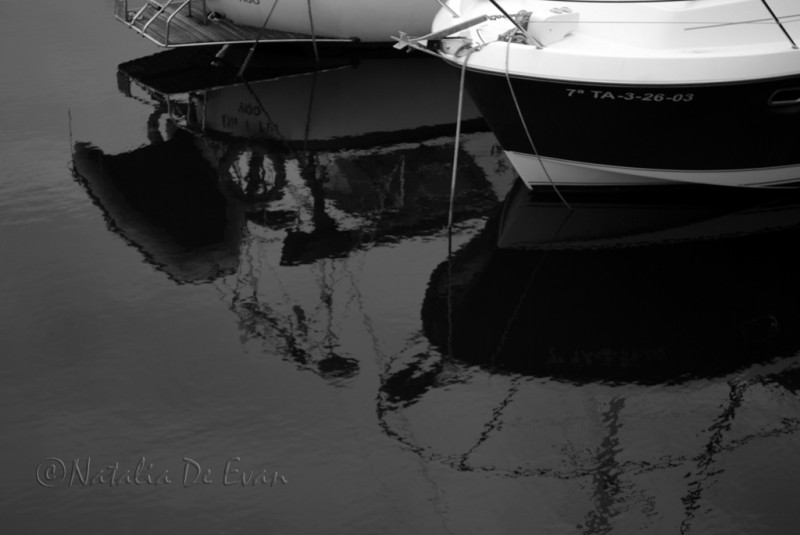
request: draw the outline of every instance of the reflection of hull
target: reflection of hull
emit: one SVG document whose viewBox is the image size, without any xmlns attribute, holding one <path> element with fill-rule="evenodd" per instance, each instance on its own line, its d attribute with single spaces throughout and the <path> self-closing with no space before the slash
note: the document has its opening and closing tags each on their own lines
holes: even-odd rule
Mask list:
<svg viewBox="0 0 800 535">
<path fill-rule="evenodd" d="M 800 210 L 793 209 L 795 198 L 791 195 L 764 189 L 743 191 L 735 189 L 721 191 L 711 186 L 699 186 L 648 188 L 601 193 L 591 189 L 583 194 L 576 191 L 569 192 L 566 199 L 574 209 L 570 210 L 551 192 L 522 190 L 519 180 L 507 199 L 498 236 L 498 247 L 512 249 L 584 249 L 622 247 L 721 238 L 800 226 Z"/>
<path fill-rule="evenodd" d="M 234 271 L 238 262 L 238 225 L 231 219 L 228 204 L 219 191 L 209 168 L 202 163 L 188 136 L 178 135 L 170 141 L 141 148 L 128 153 L 110 156 L 87 144 L 79 143 L 74 147 L 73 162 L 76 177 L 102 210 L 110 226 L 119 234 L 145 254 L 149 260 L 178 282 L 199 282 L 211 280 Z"/>
<path fill-rule="evenodd" d="M 286 230 L 282 264 L 312 263 L 322 258 L 344 257 L 356 250 L 372 245 L 439 233 L 447 223 L 450 211 L 453 142 L 445 137 L 414 143 L 392 145 L 352 151 L 317 151 L 292 159 L 281 153 L 258 153 L 255 145 L 223 145 L 200 137 L 196 142 L 219 148 L 215 157 L 209 149 L 204 150 L 210 163 L 218 169 L 222 181 L 230 192 L 253 207 L 247 218 L 253 223 L 276 230 Z M 460 150 L 458 180 L 453 193 L 452 219 L 457 223 L 468 219 L 483 217 L 498 206 L 497 192 L 486 178 L 496 155 L 491 152 L 494 141 L 490 134 L 481 133 L 464 137 L 471 147 Z M 263 156 L 254 170 L 252 154 Z"/>
<path fill-rule="evenodd" d="M 160 103 L 149 124 L 161 125 L 161 115 L 169 114 L 168 127 L 177 126 L 183 139 L 189 140 L 195 152 L 182 158 L 199 158 L 218 183 L 228 198 L 235 202 L 251 224 L 284 234 L 283 264 L 309 263 L 321 258 L 342 257 L 368 244 L 439 232 L 448 221 L 457 109 L 448 105 L 459 84 L 458 74 L 433 58 L 390 55 L 376 50 L 341 51 L 324 57 L 319 64 L 306 53 L 283 48 L 254 56 L 253 81 L 217 86 L 201 85 L 184 93 L 162 92 L 158 87 L 177 87 L 173 67 L 184 63 L 182 57 L 201 62 L 209 53 L 169 51 L 126 63 L 119 73 L 136 84 L 123 83 L 122 88 L 130 97 L 138 87 Z M 481 216 L 498 204 L 498 192 L 511 183 L 508 167 L 492 136 L 472 105 L 466 102 L 463 111 L 453 222 Z M 435 85 L 420 95 L 414 76 L 423 76 Z M 158 161 L 143 154 L 140 165 L 158 167 Z M 154 138 L 171 136 L 159 130 L 150 132 Z M 495 189 L 488 177 L 504 182 Z"/>
<path fill-rule="evenodd" d="M 442 59 L 459 67 L 466 64 L 466 87 L 524 181 L 529 185 L 618 186 L 688 183 L 733 186 L 780 186 L 800 184 L 800 54 L 790 35 L 800 41 L 800 24 L 794 0 L 770 0 L 777 18 L 773 19 L 764 2 L 745 0 L 697 0 L 692 2 L 503 0 L 499 3 L 510 13 L 529 14 L 530 22 L 524 22 L 529 43 L 520 35 L 507 40 L 516 27 L 503 16 L 478 23 L 458 34 L 464 46 L 442 47 Z M 433 31 L 444 31 L 462 21 L 498 14 L 493 0 L 454 0 L 436 15 Z"/>
<path fill-rule="evenodd" d="M 259 28 L 266 24 L 267 29 L 310 35 L 339 38 L 354 38 L 366 42 L 390 42 L 392 37 L 402 30 L 417 35 L 428 34 L 431 22 L 439 6 L 434 0 L 329 0 L 310 2 L 299 1 L 239 0 L 207 0 L 206 4 L 209 10 L 218 12 L 234 23 Z"/>
<path fill-rule="evenodd" d="M 193 101 L 196 107 L 193 126 L 204 131 L 250 139 L 275 140 L 305 148 L 326 147 L 354 148 L 401 141 L 406 142 L 453 134 L 459 113 L 452 98 L 458 93 L 458 73 L 430 57 L 407 56 L 386 58 L 354 56 L 347 65 L 340 61 L 328 68 L 309 68 L 252 83 L 231 85 L 196 93 Z M 486 128 L 473 104 L 467 99 L 461 115 L 467 129 Z M 424 89 L 419 83 L 425 81 Z"/>
<path fill-rule="evenodd" d="M 340 226 L 349 226 L 352 230 L 348 233 L 353 247 L 379 242 L 389 242 L 439 232 L 447 223 L 450 206 L 453 146 L 450 137 L 413 144 L 407 144 L 376 150 L 321 152 L 316 155 L 314 172 L 331 207 L 355 220 L 341 222 Z M 497 195 L 488 180 L 484 161 L 488 155 L 480 153 L 488 135 L 490 147 L 494 140 L 487 133 L 465 138 L 475 143 L 475 151 L 461 150 L 458 179 L 453 192 L 452 218 L 456 223 L 472 218 L 483 217 L 495 209 L 498 203 Z"/>
<path fill-rule="evenodd" d="M 796 197 L 749 208 L 736 207 L 723 219 L 718 203 L 709 204 L 709 225 L 703 225 L 699 205 L 693 206 L 692 225 L 675 209 L 679 239 L 673 240 L 664 216 L 670 207 L 661 207 L 660 226 L 665 232 L 648 233 L 647 239 L 629 241 L 642 221 L 643 208 L 631 206 L 633 233 L 619 226 L 624 206 L 608 206 L 611 228 L 603 229 L 597 201 L 588 206 L 600 240 L 560 241 L 557 225 L 549 241 L 538 235 L 528 241 L 515 239 L 530 250 L 495 250 L 498 221 L 483 235 L 454 255 L 450 265 L 441 265 L 432 277 L 423 308 L 423 322 L 427 336 L 444 350 L 465 361 L 539 375 L 553 375 L 573 379 L 656 381 L 721 374 L 762 359 L 791 354 L 800 347 L 800 291 L 791 244 L 800 239 L 800 203 Z M 523 208 L 550 210 L 555 208 L 542 205 Z M 572 204 L 580 219 L 581 205 Z M 700 230 L 691 236 L 689 228 Z"/>
<path fill-rule="evenodd" d="M 306 263 L 322 257 L 339 257 L 364 244 L 439 231 L 448 219 L 455 130 L 459 114 L 451 99 L 459 87 L 458 73 L 431 57 L 401 56 L 362 50 L 324 58 L 320 64 L 309 63 L 307 56 L 294 56 L 286 51 L 258 56 L 257 80 L 191 91 L 186 102 L 171 106 L 173 111 L 186 111 L 173 119 L 192 134 L 205 159 L 231 193 L 257 205 L 250 220 L 274 228 L 290 228 L 283 257 L 285 263 Z M 502 164 L 503 156 L 479 114 L 467 98 L 461 114 L 463 125 L 453 221 L 479 216 L 496 205 L 498 198 L 487 177 L 511 181 Z M 141 79 L 149 78 L 146 71 L 128 64 L 127 71 L 138 71 Z M 422 93 L 418 81 L 421 76 L 432 84 Z M 151 57 L 141 65 L 158 63 Z"/>
</svg>

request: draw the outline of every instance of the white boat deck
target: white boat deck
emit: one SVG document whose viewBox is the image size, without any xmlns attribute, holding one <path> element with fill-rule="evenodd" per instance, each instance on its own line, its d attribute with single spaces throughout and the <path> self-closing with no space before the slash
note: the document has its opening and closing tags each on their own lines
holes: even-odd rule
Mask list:
<svg viewBox="0 0 800 535">
<path fill-rule="evenodd" d="M 774 19 L 759 0 L 697 0 L 693 2 L 625 2 L 505 0 L 502 7 L 510 14 L 530 13 L 530 21 L 538 21 L 527 28 L 527 33 L 548 36 L 549 31 L 558 36 L 539 46 L 530 46 L 541 38 L 536 36 L 531 43 L 511 42 L 504 38 L 515 26 L 487 0 L 451 0 L 447 5 L 461 16 L 456 17 L 444 10 L 439 10 L 431 31 L 465 39 L 469 46 L 460 47 L 457 38 L 452 52 L 445 49 L 442 57 L 459 65 L 468 56 L 471 69 L 546 79 L 607 84 L 705 84 L 796 75 L 800 51 L 794 43 L 800 41 L 800 12 L 790 3 L 797 0 L 771 0 L 776 10 Z M 450 32 L 462 20 L 479 20 L 482 15 L 491 17 L 468 28 Z M 554 18 L 554 10 L 568 10 L 573 16 L 567 23 Z"/>
</svg>

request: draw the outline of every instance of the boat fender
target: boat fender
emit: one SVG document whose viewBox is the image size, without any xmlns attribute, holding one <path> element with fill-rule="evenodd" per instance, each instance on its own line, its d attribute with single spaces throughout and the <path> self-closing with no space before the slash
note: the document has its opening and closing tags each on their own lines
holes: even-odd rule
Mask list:
<svg viewBox="0 0 800 535">
<path fill-rule="evenodd" d="M 567 6 L 553 8 L 543 13 L 522 11 L 516 15 L 518 17 L 524 13 L 523 17 L 524 21 L 518 20 L 519 26 L 525 29 L 527 35 L 544 46 L 551 45 L 564 39 L 572 33 L 577 28 L 580 18 L 578 12 L 574 11 Z"/>
</svg>

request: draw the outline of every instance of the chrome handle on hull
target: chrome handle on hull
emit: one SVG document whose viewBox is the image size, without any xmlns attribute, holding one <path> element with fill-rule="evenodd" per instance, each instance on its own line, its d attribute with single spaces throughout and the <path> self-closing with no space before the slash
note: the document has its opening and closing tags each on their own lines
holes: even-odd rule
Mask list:
<svg viewBox="0 0 800 535">
<path fill-rule="evenodd" d="M 768 100 L 768 105 L 777 107 L 799 105 L 800 103 L 800 87 L 796 88 L 780 89 L 772 93 Z"/>
</svg>

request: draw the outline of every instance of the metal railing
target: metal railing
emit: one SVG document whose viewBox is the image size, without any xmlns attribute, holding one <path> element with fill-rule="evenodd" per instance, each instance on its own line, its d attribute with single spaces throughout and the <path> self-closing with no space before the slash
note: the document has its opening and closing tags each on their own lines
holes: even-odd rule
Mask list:
<svg viewBox="0 0 800 535">
<path fill-rule="evenodd" d="M 208 16 L 206 0 L 168 0 L 161 2 L 154 0 L 148 0 L 135 11 L 128 9 L 128 0 L 115 0 L 115 17 L 123 22 L 136 31 L 143 35 L 147 36 L 147 32 L 151 25 L 160 17 L 166 16 L 165 27 L 165 41 L 164 46 L 169 46 L 170 29 L 174 17 L 185 8 L 188 16 L 193 16 L 192 7 L 193 2 L 200 1 L 202 5 L 201 23 L 206 25 Z M 149 7 L 156 12 L 146 20 L 145 14 Z M 172 5 L 175 9 L 169 9 Z"/>
</svg>

